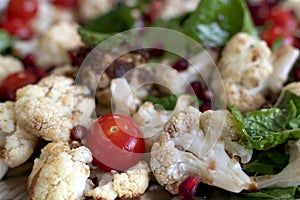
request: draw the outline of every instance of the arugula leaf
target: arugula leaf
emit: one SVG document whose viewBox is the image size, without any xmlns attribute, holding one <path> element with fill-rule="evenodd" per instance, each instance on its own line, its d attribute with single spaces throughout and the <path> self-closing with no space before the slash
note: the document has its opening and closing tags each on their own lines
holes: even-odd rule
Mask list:
<svg viewBox="0 0 300 200">
<path fill-rule="evenodd" d="M 119 6 L 105 14 L 98 17 L 86 23 L 84 26 L 85 29 L 91 31 L 105 33 L 115 33 L 122 32 L 128 30 L 132 27 L 135 22 L 135 21 L 131 13 L 132 12 L 132 8 L 125 6 Z"/>
<path fill-rule="evenodd" d="M 289 156 L 284 152 L 284 148 L 273 148 L 268 151 L 264 152 L 259 152 L 258 155 L 254 155 L 251 161 L 243 167 L 243 169 L 249 176 L 258 175 L 263 175 L 274 174 L 278 173 L 288 164 L 289 160 Z"/>
<path fill-rule="evenodd" d="M 5 31 L 0 30 L 0 54 L 6 54 L 12 46 L 13 44 L 13 40 L 7 32 Z"/>
<path fill-rule="evenodd" d="M 238 32 L 246 32 L 254 35 L 256 32 L 254 27 L 248 10 L 244 0 L 217 0 L 213 1 L 209 0 L 202 0 L 196 10 L 187 21 L 185 25 L 186 33 L 193 38 L 206 45 L 211 46 L 221 46 L 225 44 L 232 36 Z"/>
</svg>

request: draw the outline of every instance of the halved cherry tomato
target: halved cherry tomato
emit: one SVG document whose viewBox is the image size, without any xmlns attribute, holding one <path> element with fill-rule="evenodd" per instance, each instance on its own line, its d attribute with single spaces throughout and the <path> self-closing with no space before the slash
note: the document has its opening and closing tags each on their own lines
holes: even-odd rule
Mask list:
<svg viewBox="0 0 300 200">
<path fill-rule="evenodd" d="M 16 90 L 26 85 L 35 83 L 39 80 L 38 79 L 37 75 L 32 72 L 28 71 L 23 71 L 21 72 L 17 72 L 10 75 L 3 80 L 0 86 L 0 97 L 1 101 L 5 101 L 8 100 L 14 101 L 16 96 Z"/>
<path fill-rule="evenodd" d="M 7 17 L 10 18 L 19 18 L 24 20 L 28 20 L 33 18 L 36 16 L 38 9 L 38 4 L 37 0 L 10 0 L 7 9 Z"/>
<path fill-rule="evenodd" d="M 297 22 L 295 18 L 291 13 L 290 11 L 284 10 L 280 8 L 276 7 L 275 7 L 271 9 L 266 18 L 266 23 L 271 23 L 272 26 L 279 26 L 287 30 L 288 31 L 293 31 L 295 30 L 297 26 Z"/>
<path fill-rule="evenodd" d="M 123 171 L 136 164 L 141 158 L 145 150 L 145 144 L 142 133 L 134 122 L 130 117 L 120 114 L 106 114 L 98 118 L 92 125 L 87 136 L 87 145 L 92 153 L 94 163 L 100 168 L 106 171 L 111 171 L 112 169 L 120 171 Z"/>
<path fill-rule="evenodd" d="M 282 44 L 287 45 L 292 45 L 292 46 L 296 45 L 296 40 L 294 36 L 283 28 L 284 27 L 277 26 L 276 26 L 269 28 L 262 32 L 261 37 L 262 39 L 266 41 L 269 47 L 273 47 L 272 46 L 276 40 L 280 39 L 282 40 Z"/>
<path fill-rule="evenodd" d="M 77 0 L 53 0 L 53 4 L 57 5 L 58 6 L 73 8 L 75 8 L 77 5 Z"/>
<path fill-rule="evenodd" d="M 29 39 L 33 34 L 33 32 L 29 25 L 25 20 L 17 18 L 8 18 L 6 19 L 0 23 L 0 28 L 2 28 L 4 29 L 11 35 L 21 39 Z"/>
</svg>

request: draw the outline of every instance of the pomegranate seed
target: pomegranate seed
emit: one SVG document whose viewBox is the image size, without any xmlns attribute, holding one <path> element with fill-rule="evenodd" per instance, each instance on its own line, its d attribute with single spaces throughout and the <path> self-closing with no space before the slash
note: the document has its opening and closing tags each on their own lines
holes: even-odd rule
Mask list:
<svg viewBox="0 0 300 200">
<path fill-rule="evenodd" d="M 33 54 L 29 54 L 25 56 L 22 61 L 25 68 L 26 69 L 30 69 L 35 68 L 35 63 L 34 65 L 35 60 L 35 56 Z"/>
<path fill-rule="evenodd" d="M 81 141 L 82 138 L 86 135 L 88 131 L 85 127 L 78 125 L 74 127 L 73 127 L 71 131 L 71 139 L 77 141 Z"/>
<path fill-rule="evenodd" d="M 201 112 L 204 112 L 212 109 L 212 107 L 210 103 L 205 103 L 201 105 L 199 109 Z"/>
<path fill-rule="evenodd" d="M 189 92 L 196 95 L 196 96 L 200 96 L 200 93 L 202 89 L 202 86 L 200 82 L 196 81 L 194 82 L 193 82 L 190 84 L 192 91 Z"/>
<path fill-rule="evenodd" d="M 294 71 L 294 75 L 295 81 L 300 81 L 300 66 L 299 68 L 295 68 Z"/>
<path fill-rule="evenodd" d="M 180 184 L 178 188 L 179 190 L 179 194 L 183 196 L 185 200 L 186 199 L 195 199 L 193 198 L 197 191 L 199 185 L 201 181 L 200 181 L 199 177 L 195 176 L 189 176 Z"/>
<path fill-rule="evenodd" d="M 151 48 L 150 50 L 149 48 L 148 54 L 149 52 L 149 57 L 152 58 L 158 58 L 163 56 L 165 52 L 162 48 Z"/>
<path fill-rule="evenodd" d="M 207 89 L 202 89 L 202 90 L 199 95 L 199 98 L 206 102 L 211 102 L 211 92 Z"/>
<path fill-rule="evenodd" d="M 186 59 L 182 58 L 178 60 L 174 63 L 173 63 L 172 67 L 178 71 L 183 71 L 187 69 L 189 65 L 188 61 Z"/>
</svg>

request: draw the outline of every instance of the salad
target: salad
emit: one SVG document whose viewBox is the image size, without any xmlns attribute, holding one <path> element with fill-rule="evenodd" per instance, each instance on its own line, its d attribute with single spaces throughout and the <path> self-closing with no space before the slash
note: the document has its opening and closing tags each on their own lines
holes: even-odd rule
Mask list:
<svg viewBox="0 0 300 200">
<path fill-rule="evenodd" d="M 93 199 L 98 200 L 135 199 L 300 199 L 300 62 L 299 56 L 300 36 L 300 0 L 274 0 L 106 0 L 1 0 L 0 5 L 0 86 L 0 199 Z"/>
</svg>

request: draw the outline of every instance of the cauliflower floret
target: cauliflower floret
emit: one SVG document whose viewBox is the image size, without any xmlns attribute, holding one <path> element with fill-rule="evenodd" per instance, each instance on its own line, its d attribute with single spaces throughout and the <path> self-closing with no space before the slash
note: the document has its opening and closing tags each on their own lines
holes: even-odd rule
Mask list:
<svg viewBox="0 0 300 200">
<path fill-rule="evenodd" d="M 185 13 L 194 11 L 197 7 L 200 1 L 201 0 L 184 0 L 186 1 L 180 0 L 164 0 L 163 3 L 163 9 L 159 12 L 159 16 L 158 17 L 164 20 L 167 20 L 174 17 L 179 16 Z"/>
<path fill-rule="evenodd" d="M 17 59 L 11 56 L 4 56 L 0 55 L 0 82 L 1 82 L 9 75 L 13 73 L 18 72 L 23 70 L 23 66 L 20 60 Z"/>
<path fill-rule="evenodd" d="M 83 86 L 73 85 L 73 79 L 61 76 L 50 76 L 41 80 L 38 84 L 25 86 L 17 91 L 16 113 L 20 113 L 16 117 L 20 125 L 26 130 L 48 141 L 70 141 L 70 130 L 76 125 L 82 125 L 88 127 L 91 120 L 90 117 L 94 110 L 95 106 L 94 99 L 89 96 L 90 92 L 88 88 Z"/>
<path fill-rule="evenodd" d="M 53 24 L 48 30 L 38 37 L 36 46 L 34 54 L 36 55 L 36 62 L 37 66 L 44 68 L 48 68 L 52 66 L 58 65 L 69 64 L 70 60 L 68 53 L 68 51 L 78 48 L 83 44 L 79 35 L 77 31 L 78 25 L 74 22 L 70 22 L 60 21 Z"/>
<path fill-rule="evenodd" d="M 81 19 L 85 21 L 86 21 L 95 17 L 99 15 L 104 13 L 113 8 L 114 2 L 114 0 L 106 1 L 108 0 L 80 0 L 79 2 L 78 0 L 79 7 L 78 5 L 79 10 L 79 14 Z"/>
<path fill-rule="evenodd" d="M 291 187 L 295 187 L 299 185 L 300 183 L 300 170 L 299 166 L 300 162 L 300 140 L 296 141 L 290 141 L 287 145 L 288 149 L 289 149 L 288 153 L 290 156 L 289 163 L 282 171 L 277 174 L 273 175 L 268 175 L 253 177 L 253 178 L 257 183 L 260 189 L 270 187 L 286 188 Z"/>
<path fill-rule="evenodd" d="M 223 80 L 223 84 L 217 79 L 213 78 L 211 83 L 214 93 L 218 94 L 222 94 L 222 89 L 226 90 L 224 95 L 219 95 L 219 101 L 227 103 L 226 104 L 228 108 L 234 104 L 242 113 L 260 108 L 265 102 L 264 94 L 270 91 L 274 93 L 279 92 L 282 87 L 283 83 L 287 80 L 288 74 L 299 54 L 299 50 L 290 46 L 283 46 L 272 53 L 265 41 L 258 40 L 245 33 L 237 33 L 226 45 L 218 65 Z M 218 71 L 214 71 L 212 77 L 218 75 Z"/>
<path fill-rule="evenodd" d="M 229 128 L 223 129 L 223 124 L 226 120 L 226 113 L 219 113 L 221 117 L 215 122 L 215 118 L 209 119 L 207 115 L 202 114 L 196 109 L 192 107 L 188 107 L 170 120 L 165 126 L 161 134 L 158 142 L 154 143 L 152 147 L 150 165 L 154 175 L 160 184 L 173 194 L 178 194 L 178 186 L 184 179 L 190 175 L 198 175 L 204 183 L 222 188 L 232 192 L 239 192 L 244 189 L 248 190 L 257 189 L 256 183 L 249 178 L 243 171 L 238 161 L 229 157 L 225 150 L 225 144 L 223 136 L 223 131 Z"/>
<path fill-rule="evenodd" d="M 8 101 L 0 104 L 0 140 L 1 156 L 1 160 L 6 163 L 10 167 L 15 167 L 20 165 L 24 163 L 32 154 L 37 142 L 37 138 L 33 135 L 23 129 L 18 123 L 16 118 L 15 103 Z"/>
<path fill-rule="evenodd" d="M 99 186 L 92 190 L 87 192 L 87 196 L 93 197 L 93 199 L 97 199 L 112 200 L 116 199 L 117 197 L 122 198 L 132 198 L 137 197 L 144 193 L 148 187 L 150 179 L 150 170 L 147 163 L 145 161 L 141 161 L 135 165 L 124 172 L 120 173 L 115 173 L 112 175 L 108 174 L 105 178 L 101 177 L 106 181 L 100 180 Z"/>
<path fill-rule="evenodd" d="M 152 102 L 146 102 L 140 106 L 138 110 L 132 117 L 132 118 L 136 123 L 139 127 L 143 134 L 145 141 L 146 148 L 145 149 L 146 152 L 150 152 L 151 148 L 153 144 L 159 137 L 159 133 L 162 129 L 165 123 L 173 116 L 184 109 L 192 104 L 192 97 L 188 95 L 183 95 L 179 97 L 178 98 L 178 99 L 175 107 L 173 111 L 161 110 L 156 110 Z"/>
<path fill-rule="evenodd" d="M 83 198 L 83 192 L 85 188 L 86 182 L 90 174 L 90 170 L 88 165 L 86 163 L 92 162 L 92 154 L 86 147 L 82 146 L 78 148 L 74 149 L 70 149 L 68 145 L 61 142 L 55 143 L 50 143 L 41 150 L 41 154 L 39 158 L 35 159 L 33 168 L 31 173 L 28 179 L 28 188 L 29 194 L 31 199 L 50 199 L 48 200 L 56 199 L 75 200 Z"/>
</svg>

